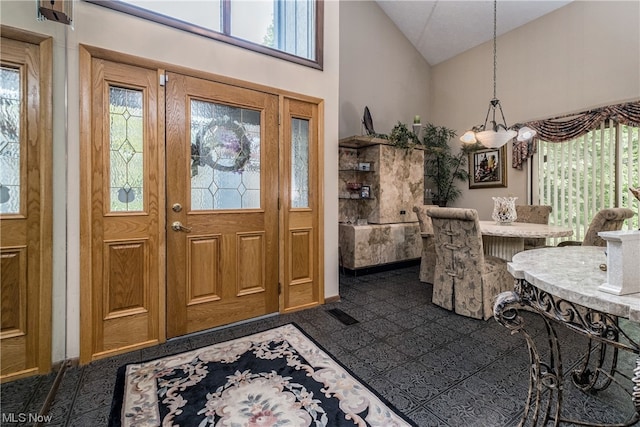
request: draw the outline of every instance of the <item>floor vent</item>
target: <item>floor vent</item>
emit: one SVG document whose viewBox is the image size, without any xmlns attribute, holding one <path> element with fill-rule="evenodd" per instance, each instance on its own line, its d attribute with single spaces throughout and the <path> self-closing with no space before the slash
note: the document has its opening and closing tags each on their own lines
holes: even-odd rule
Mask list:
<svg viewBox="0 0 640 427">
<path fill-rule="evenodd" d="M 354 318 L 340 309 L 334 308 L 335 309 L 331 309 L 327 310 L 327 312 L 336 318 L 341 322 L 346 325 L 350 325 L 355 324 L 360 322 Z"/>
</svg>

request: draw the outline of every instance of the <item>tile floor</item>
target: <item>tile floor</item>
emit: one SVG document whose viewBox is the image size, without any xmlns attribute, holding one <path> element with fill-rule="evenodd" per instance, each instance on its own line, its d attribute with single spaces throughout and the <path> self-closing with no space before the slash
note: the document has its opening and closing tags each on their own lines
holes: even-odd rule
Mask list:
<svg viewBox="0 0 640 427">
<path fill-rule="evenodd" d="M 48 426 L 106 426 L 117 369 L 122 364 L 150 359 L 234 338 L 289 322 L 295 322 L 358 376 L 421 426 L 515 426 L 522 413 L 528 386 L 528 357 L 524 340 L 520 335 L 511 335 L 494 320 L 482 321 L 458 316 L 431 304 L 431 285 L 418 282 L 418 265 L 393 270 L 358 276 L 341 275 L 340 285 L 341 301 L 305 311 L 272 317 L 218 330 L 172 340 L 162 345 L 95 362 L 85 366 L 67 368 L 49 411 L 50 421 L 41 424 Z M 616 385 L 595 396 L 583 394 L 567 383 L 565 398 L 569 403 L 564 414 L 601 422 L 621 422 L 633 411 L 630 398 Z M 9 425 L 4 413 L 38 413 L 56 376 L 52 374 L 3 384 L 1 388 L 2 425 Z M 562 353 L 565 372 L 578 361 L 585 348 L 585 339 L 561 328 L 559 332 L 563 348 L 576 351 Z M 347 326 L 326 312 L 330 308 L 339 308 L 360 322 Z M 631 367 L 634 359 L 631 354 L 623 354 L 621 365 Z M 526 317 L 541 331 L 544 326 L 527 312 Z M 631 325 L 640 337 L 637 325 Z"/>
</svg>

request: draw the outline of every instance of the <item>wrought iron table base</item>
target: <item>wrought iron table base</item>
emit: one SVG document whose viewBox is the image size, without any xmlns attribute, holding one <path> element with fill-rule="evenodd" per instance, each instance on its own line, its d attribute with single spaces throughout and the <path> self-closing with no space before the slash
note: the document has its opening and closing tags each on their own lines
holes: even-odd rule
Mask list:
<svg viewBox="0 0 640 427">
<path fill-rule="evenodd" d="M 502 325 L 514 333 L 522 333 L 527 343 L 530 360 L 529 389 L 523 416 L 519 426 L 546 426 L 550 424 L 556 426 L 562 423 L 590 426 L 624 427 L 634 425 L 640 421 L 640 345 L 620 328 L 617 317 L 581 306 L 557 297 L 539 289 L 522 279 L 516 279 L 515 292 L 505 292 L 498 295 L 494 307 L 494 317 Z M 562 418 L 561 409 L 563 401 L 563 373 L 559 341 L 553 324 L 562 324 L 575 332 L 588 337 L 589 341 L 586 357 L 580 367 L 571 373 L 572 383 L 581 390 L 587 392 L 597 392 L 605 389 L 614 382 L 624 387 L 617 378 L 621 377 L 631 381 L 633 385 L 630 396 L 635 408 L 635 413 L 626 422 L 614 424 L 603 424 Z M 524 318 L 519 314 L 518 309 L 527 309 L 540 315 L 544 322 L 548 340 L 549 353 L 548 362 L 543 361 L 537 345 L 525 327 Z M 628 376 L 618 370 L 618 350 L 629 351 L 637 355 L 633 377 Z"/>
</svg>

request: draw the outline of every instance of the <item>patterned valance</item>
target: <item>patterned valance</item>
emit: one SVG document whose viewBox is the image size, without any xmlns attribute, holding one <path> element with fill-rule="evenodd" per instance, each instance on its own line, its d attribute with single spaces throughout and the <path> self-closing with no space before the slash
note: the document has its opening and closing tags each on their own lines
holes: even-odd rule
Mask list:
<svg viewBox="0 0 640 427">
<path fill-rule="evenodd" d="M 640 100 L 626 103 L 602 107 L 580 113 L 567 115 L 549 119 L 534 121 L 517 125 L 517 127 L 527 126 L 537 131 L 537 135 L 530 141 L 515 141 L 513 144 L 512 167 L 522 169 L 523 163 L 537 151 L 537 141 L 542 140 L 552 142 L 562 142 L 572 140 L 589 132 L 599 127 L 603 121 L 611 119 L 618 123 L 630 126 L 640 127 Z"/>
</svg>

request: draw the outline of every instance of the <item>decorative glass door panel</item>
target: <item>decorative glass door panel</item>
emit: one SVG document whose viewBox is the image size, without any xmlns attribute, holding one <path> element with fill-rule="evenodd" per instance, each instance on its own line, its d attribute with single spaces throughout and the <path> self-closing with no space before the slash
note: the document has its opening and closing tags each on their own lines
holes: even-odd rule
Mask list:
<svg viewBox="0 0 640 427">
<path fill-rule="evenodd" d="M 191 100 L 191 210 L 260 209 L 260 200 L 261 164 L 260 160 L 261 142 L 261 133 L 260 112 L 217 103 Z"/>
<path fill-rule="evenodd" d="M 109 91 L 110 143 L 110 211 L 115 212 L 132 212 L 144 210 L 144 145 L 143 122 L 143 91 L 115 87 L 110 87 Z"/>
<path fill-rule="evenodd" d="M 0 214 L 20 214 L 21 190 L 20 180 L 21 176 L 20 123 L 21 93 L 21 78 L 19 69 L 2 66 L 0 70 Z"/>
<path fill-rule="evenodd" d="M 292 208 L 305 208 L 309 207 L 309 120 L 293 118 L 291 124 L 292 128 L 291 141 L 291 155 L 292 159 L 291 164 L 291 202 Z"/>
</svg>

